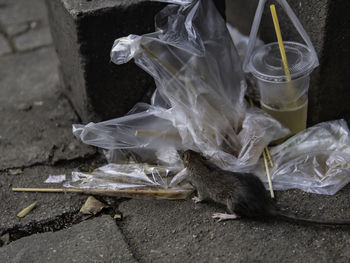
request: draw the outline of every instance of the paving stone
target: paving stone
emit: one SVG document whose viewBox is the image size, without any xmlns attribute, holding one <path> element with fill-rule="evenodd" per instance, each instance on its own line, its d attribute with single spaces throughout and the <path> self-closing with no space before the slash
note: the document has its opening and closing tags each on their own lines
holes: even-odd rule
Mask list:
<svg viewBox="0 0 350 263">
<path fill-rule="evenodd" d="M 6 34 L 11 37 L 17 35 L 26 31 L 30 28 L 29 22 L 23 22 L 25 23 L 13 24 L 8 24 L 4 25 L 4 29 Z"/>
<path fill-rule="evenodd" d="M 0 62 L 2 66 L 0 69 L 0 77 L 1 81 L 0 98 L 1 107 L 0 114 L 0 144 L 2 151 L 7 154 L 0 154 L 0 170 L 13 167 L 29 166 L 38 163 L 54 163 L 60 160 L 69 160 L 80 157 L 88 156 L 95 153 L 95 148 L 90 147 L 79 142 L 75 138 L 72 134 L 71 125 L 80 121 L 67 100 L 58 93 L 57 59 L 52 49 L 42 49 L 37 51 L 24 54 L 18 54 L 0 58 Z M 27 104 L 23 107 L 28 110 L 22 110 L 23 104 Z"/>
<path fill-rule="evenodd" d="M 102 216 L 102 217 L 89 220 L 73 226 L 71 228 L 52 233 L 44 233 L 34 235 L 20 239 L 0 249 L 0 256 L 3 262 L 85 262 L 136 262 L 133 256 L 124 240 L 122 235 L 112 218 L 109 216 Z"/>
<path fill-rule="evenodd" d="M 71 124 L 79 122 L 73 110 L 65 98 L 52 97 L 43 99 L 44 106 L 32 106 L 32 108 L 26 111 L 21 110 L 17 110 L 13 107 L 8 107 L 0 112 L 1 123 L 0 124 L 0 145 L 4 154 L 0 154 L 0 169 L 4 169 L 14 167 L 28 166 L 39 163 L 53 164 L 60 160 L 69 160 L 80 157 L 92 156 L 96 152 L 95 148 L 83 144 L 76 140 L 72 134 Z"/>
<path fill-rule="evenodd" d="M 11 48 L 8 43 L 7 39 L 1 34 L 0 35 L 0 56 L 11 53 Z"/>
<path fill-rule="evenodd" d="M 234 221 L 218 222 L 211 218 L 213 212 L 224 212 L 225 208 L 209 203 L 195 204 L 191 201 L 166 201 L 130 200 L 121 204 L 119 208 L 123 215 L 121 228 L 130 246 L 136 257 L 144 262 L 346 262 L 350 255 L 350 234 L 347 227 L 328 228 L 317 226 L 289 223 L 278 220 L 266 221 L 238 220 Z M 315 216 L 319 218 L 350 218 L 350 210 L 348 199 L 350 195 L 350 185 L 334 196 L 323 196 L 295 191 L 276 192 L 280 205 L 291 207 L 290 210 L 305 216 Z"/>
<path fill-rule="evenodd" d="M 39 21 L 37 20 L 47 21 L 47 15 L 44 0 L 2 0 L 3 8 L 0 8 L 0 22 L 2 25 L 15 24 L 20 24 L 24 22 L 33 21 Z"/>
<path fill-rule="evenodd" d="M 1 65 L 0 70 L 1 89 L 0 90 L 0 104 L 3 108 L 7 105 L 14 105 L 25 102 L 41 101 L 43 97 L 48 97 L 58 91 L 59 80 L 58 75 L 58 60 L 53 48 L 44 48 L 34 52 L 30 52 L 21 54 L 16 54 L 0 58 Z"/>
<path fill-rule="evenodd" d="M 47 26 L 43 26 L 35 29 L 32 29 L 20 35 L 13 38 L 13 42 L 17 51 L 23 51 L 32 49 L 37 48 L 42 46 L 46 46 L 52 43 L 52 40 L 49 28 Z"/>
</svg>

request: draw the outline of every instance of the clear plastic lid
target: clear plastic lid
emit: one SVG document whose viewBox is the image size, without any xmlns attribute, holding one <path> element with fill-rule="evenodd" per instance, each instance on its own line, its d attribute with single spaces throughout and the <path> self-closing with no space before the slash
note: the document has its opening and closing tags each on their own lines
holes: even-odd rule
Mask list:
<svg viewBox="0 0 350 263">
<path fill-rule="evenodd" d="M 254 51 L 250 59 L 250 63 L 251 73 L 258 78 L 273 81 L 285 81 L 287 77 L 284 70 L 281 56 L 279 47 L 277 42 L 275 42 L 262 46 Z M 288 42 L 284 42 L 285 50 L 289 68 L 290 74 L 291 79 L 295 79 L 308 74 L 312 71 L 315 66 L 317 59 L 311 50 L 306 46 L 300 43 L 294 42 Z"/>
<path fill-rule="evenodd" d="M 257 36 L 265 4 L 266 4 L 267 0 L 259 0 L 259 2 L 255 15 L 249 38 L 249 41 L 245 58 L 243 64 L 243 68 L 244 72 L 252 72 L 256 77 L 274 81 L 284 81 L 286 78 L 281 62 L 281 58 L 279 49 L 277 43 L 271 43 L 256 50 L 256 46 Z M 310 39 L 297 17 L 289 5 L 286 0 L 275 0 L 282 8 L 304 41 L 306 45 L 294 42 L 284 42 L 288 64 L 292 80 L 304 74 L 308 73 L 319 65 L 317 55 Z"/>
</svg>

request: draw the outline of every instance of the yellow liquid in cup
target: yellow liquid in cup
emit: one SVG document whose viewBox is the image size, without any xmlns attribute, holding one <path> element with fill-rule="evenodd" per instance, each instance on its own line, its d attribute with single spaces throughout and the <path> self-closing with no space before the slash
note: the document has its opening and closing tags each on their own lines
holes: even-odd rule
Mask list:
<svg viewBox="0 0 350 263">
<path fill-rule="evenodd" d="M 307 98 L 301 98 L 295 103 L 296 107 L 291 108 L 287 107 L 280 109 L 275 108 L 271 106 L 265 104 L 261 101 L 261 108 L 267 113 L 280 122 L 286 127 L 291 130 L 292 134 L 290 135 L 294 135 L 306 128 L 307 114 L 307 107 L 308 103 Z"/>
</svg>

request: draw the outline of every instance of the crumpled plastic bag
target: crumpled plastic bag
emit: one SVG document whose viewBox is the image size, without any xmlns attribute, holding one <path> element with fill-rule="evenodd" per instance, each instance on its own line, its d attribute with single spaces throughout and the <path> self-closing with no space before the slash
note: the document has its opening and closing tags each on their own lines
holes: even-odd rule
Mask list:
<svg viewBox="0 0 350 263">
<path fill-rule="evenodd" d="M 247 36 L 241 33 L 238 29 L 233 27 L 233 26 L 228 23 L 226 25 L 231 37 L 234 44 L 241 59 L 241 61 L 244 61 L 245 56 L 247 52 L 247 49 L 249 41 L 249 36 Z M 256 41 L 255 48 L 259 48 L 260 46 L 264 45 L 264 42 L 262 40 L 258 39 Z"/>
<path fill-rule="evenodd" d="M 186 199 L 192 193 L 194 189 L 187 181 L 183 180 L 186 173 L 186 168 L 176 167 L 165 167 L 157 165 L 141 164 L 132 163 L 126 164 L 114 164 L 112 163 L 98 168 L 91 172 L 72 172 L 72 178 L 64 183 L 63 187 L 70 188 L 81 189 L 87 192 L 94 190 L 91 194 L 98 194 L 147 199 L 147 198 L 164 199 Z"/>
<path fill-rule="evenodd" d="M 174 185 L 172 178 L 176 180 L 175 175 L 184 169 L 179 167 L 165 167 L 146 164 L 138 164 L 134 163 L 124 164 L 118 164 L 110 163 L 110 164 L 100 167 L 91 172 L 73 172 L 71 180 L 65 183 L 65 187 L 88 189 L 92 188 L 105 189 L 113 189 L 113 190 L 129 188 L 138 189 L 147 187 L 154 188 L 168 188 Z"/>
<path fill-rule="evenodd" d="M 251 171 L 256 164 L 263 149 L 271 141 L 285 136 L 290 132 L 272 118 L 256 108 L 248 110 L 244 98 L 246 84 L 239 57 L 228 32 L 224 21 L 210 0 L 195 1 L 181 5 L 168 5 L 155 16 L 156 31 L 142 36 L 130 35 L 116 40 L 111 51 L 111 60 L 118 64 L 126 63 L 133 58 L 135 63 L 154 77 L 157 88 L 152 98 L 151 105 L 143 103 L 136 105 L 127 116 L 99 123 L 90 123 L 86 125 L 73 125 L 73 133 L 85 143 L 110 150 L 107 155 L 114 156 L 113 150 L 126 149 L 139 157 L 137 161 L 159 162 L 160 152 L 166 155 L 167 149 L 185 150 L 189 149 L 200 152 L 223 169 L 234 171 Z"/>
<path fill-rule="evenodd" d="M 338 191 L 348 183 L 350 182 L 350 133 L 347 124 L 345 120 L 336 120 L 318 124 L 305 130 L 290 138 L 280 145 L 270 148 L 270 152 L 275 165 L 275 167 L 270 170 L 273 188 L 277 190 L 283 190 L 297 188 L 307 192 L 332 195 Z M 267 185 L 267 181 L 262 162 L 255 172 Z"/>
</svg>

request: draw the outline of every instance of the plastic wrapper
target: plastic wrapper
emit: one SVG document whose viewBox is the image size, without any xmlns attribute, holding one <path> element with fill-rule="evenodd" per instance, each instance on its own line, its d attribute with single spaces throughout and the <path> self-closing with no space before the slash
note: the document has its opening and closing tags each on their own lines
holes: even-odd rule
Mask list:
<svg viewBox="0 0 350 263">
<path fill-rule="evenodd" d="M 239 57 L 223 20 L 211 1 L 203 0 L 184 5 L 168 5 L 155 17 L 156 32 L 141 36 L 131 35 L 116 40 L 111 51 L 111 60 L 118 64 L 126 63 L 133 58 L 134 62 L 154 77 L 157 88 L 151 100 L 151 105 L 142 103 L 135 106 L 127 116 L 104 122 L 73 126 L 73 133 L 85 143 L 109 150 L 107 154 L 114 161 L 123 154 L 120 150 L 126 150 L 140 162 L 144 161 L 161 164 L 166 162 L 179 161 L 172 153 L 176 150 L 184 150 L 189 149 L 200 152 L 223 169 L 234 171 L 251 171 L 256 164 L 263 149 L 270 141 L 283 137 L 290 132 L 276 121 L 257 109 L 247 112 L 247 106 L 244 99 L 246 84 Z"/>
<path fill-rule="evenodd" d="M 330 195 L 334 194 L 344 186 L 350 182 L 350 135 L 348 127 L 344 120 L 335 120 L 337 121 L 324 122 L 309 128 L 292 137 L 279 146 L 273 147 L 269 150 L 275 165 L 270 172 L 274 189 L 283 190 L 297 188 L 307 192 Z M 261 162 L 255 173 L 267 184 L 264 168 Z"/>
<path fill-rule="evenodd" d="M 45 181 L 45 183 L 61 183 L 66 180 L 66 175 L 64 174 L 60 175 L 49 175 L 49 176 Z"/>
</svg>

